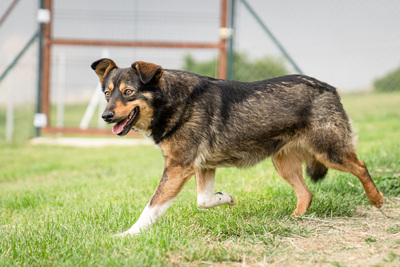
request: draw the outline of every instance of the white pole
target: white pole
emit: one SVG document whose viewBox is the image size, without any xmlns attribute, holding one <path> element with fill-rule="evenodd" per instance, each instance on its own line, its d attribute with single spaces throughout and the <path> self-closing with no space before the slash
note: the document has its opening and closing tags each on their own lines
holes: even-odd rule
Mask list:
<svg viewBox="0 0 400 267">
<path fill-rule="evenodd" d="M 106 128 L 106 124 L 104 120 L 103 120 L 101 116 L 107 105 L 107 103 L 102 93 L 102 98 L 101 96 L 100 101 L 98 107 L 98 121 L 97 123 L 98 129 L 104 129 Z M 101 87 L 99 91 L 101 92 Z"/>
<path fill-rule="evenodd" d="M 14 82 L 13 78 L 14 74 L 12 70 L 8 75 L 7 80 L 7 99 L 6 104 L 7 102 L 6 115 L 6 142 L 11 142 L 13 138 L 14 126 Z"/>
<path fill-rule="evenodd" d="M 58 83 L 57 90 L 57 109 L 56 122 L 56 126 L 61 129 L 64 125 L 64 104 L 65 98 L 64 100 L 65 94 L 65 77 L 66 61 L 66 57 L 64 52 L 59 53 L 57 75 L 57 79 Z"/>
<path fill-rule="evenodd" d="M 91 121 L 96 110 L 100 102 L 103 97 L 103 93 L 101 91 L 101 85 L 99 82 L 93 94 L 89 104 L 81 121 L 80 126 L 81 130 L 85 130 L 89 127 L 90 121 Z M 105 48 L 102 52 L 102 58 L 106 58 L 109 57 L 109 50 Z M 99 126 L 99 121 L 98 124 Z"/>
<path fill-rule="evenodd" d="M 101 87 L 100 82 L 93 93 L 92 97 L 83 117 L 80 124 L 80 129 L 84 130 L 88 129 L 90 122 L 95 112 L 97 106 L 102 96 Z"/>
</svg>

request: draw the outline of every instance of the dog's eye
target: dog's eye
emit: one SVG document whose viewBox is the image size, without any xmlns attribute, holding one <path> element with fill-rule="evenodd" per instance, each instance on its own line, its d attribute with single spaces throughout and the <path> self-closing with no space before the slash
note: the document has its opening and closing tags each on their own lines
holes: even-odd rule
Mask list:
<svg viewBox="0 0 400 267">
<path fill-rule="evenodd" d="M 110 92 L 108 91 L 106 91 L 105 94 L 106 97 L 110 97 Z"/>
<path fill-rule="evenodd" d="M 133 91 L 133 90 L 128 89 L 126 90 L 125 91 L 125 95 L 130 96 L 128 95 L 132 95 Z"/>
</svg>

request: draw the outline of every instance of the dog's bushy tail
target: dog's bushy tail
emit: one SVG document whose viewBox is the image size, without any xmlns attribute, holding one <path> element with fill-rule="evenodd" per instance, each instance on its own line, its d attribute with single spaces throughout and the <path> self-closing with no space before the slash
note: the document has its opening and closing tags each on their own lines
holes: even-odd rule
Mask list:
<svg viewBox="0 0 400 267">
<path fill-rule="evenodd" d="M 317 182 L 325 177 L 328 171 L 328 168 L 320 162 L 315 159 L 314 159 L 306 163 L 306 172 L 313 182 Z"/>
</svg>

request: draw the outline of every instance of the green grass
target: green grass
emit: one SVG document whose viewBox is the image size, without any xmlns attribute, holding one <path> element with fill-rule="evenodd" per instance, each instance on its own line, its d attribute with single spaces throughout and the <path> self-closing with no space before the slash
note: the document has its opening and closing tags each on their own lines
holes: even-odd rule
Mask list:
<svg viewBox="0 0 400 267">
<path fill-rule="evenodd" d="M 13 142 L 24 142 L 29 138 L 33 137 L 35 132 L 33 127 L 34 113 L 35 109 L 33 105 L 20 105 L 14 108 L 14 127 Z M 6 107 L 0 107 L 0 144 L 5 142 L 6 135 Z"/>
<path fill-rule="evenodd" d="M 151 146 L 141 147 L 75 148 L 67 147 L 31 146 L 22 141 L 11 145 L 0 143 L 0 266 L 21 265 L 36 266 L 57 265 L 84 266 L 88 265 L 103 266 L 123 265 L 134 266 L 197 264 L 206 264 L 222 262 L 241 262 L 245 254 L 248 262 L 262 262 L 265 256 L 286 252 L 279 238 L 293 235 L 306 237 L 312 234 L 310 229 L 289 216 L 296 206 L 296 199 L 292 188 L 278 176 L 269 159 L 249 169 L 221 169 L 217 170 L 216 190 L 231 193 L 236 201 L 235 207 L 219 207 L 209 210 L 201 210 L 196 207 L 196 192 L 194 178 L 187 184 L 176 201 L 152 229 L 134 238 L 113 238 L 112 235 L 128 229 L 135 221 L 155 190 L 163 170 L 163 158 L 159 150 Z M 400 94 L 350 95 L 343 97 L 343 103 L 353 119 L 359 135 L 358 155 L 368 166 L 371 174 L 385 195 L 399 196 L 400 154 Z M 335 216 L 353 216 L 358 205 L 370 205 L 357 178 L 350 175 L 330 170 L 326 179 L 316 184 L 306 181 L 314 195 L 313 202 L 306 216 L 330 217 Z M 387 230 L 395 233 L 399 228 Z"/>
</svg>

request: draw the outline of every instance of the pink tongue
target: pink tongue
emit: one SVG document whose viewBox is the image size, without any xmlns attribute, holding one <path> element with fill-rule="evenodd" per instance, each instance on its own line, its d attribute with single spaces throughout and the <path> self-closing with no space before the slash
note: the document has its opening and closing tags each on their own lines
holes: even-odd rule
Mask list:
<svg viewBox="0 0 400 267">
<path fill-rule="evenodd" d="M 126 124 L 128 120 L 128 116 L 126 119 L 122 121 L 115 124 L 112 128 L 112 132 L 116 135 L 120 134 L 123 131 L 124 127 Z"/>
</svg>

